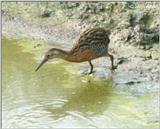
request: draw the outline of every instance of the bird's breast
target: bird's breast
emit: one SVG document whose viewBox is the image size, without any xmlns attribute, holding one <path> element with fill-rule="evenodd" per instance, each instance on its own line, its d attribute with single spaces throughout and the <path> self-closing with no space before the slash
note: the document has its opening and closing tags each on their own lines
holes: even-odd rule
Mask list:
<svg viewBox="0 0 160 129">
<path fill-rule="evenodd" d="M 74 53 L 69 54 L 67 58 L 65 59 L 72 62 L 82 62 L 87 61 L 100 57 L 100 56 L 96 54 L 93 50 L 89 49 L 84 49 L 86 50 L 76 52 Z"/>
</svg>

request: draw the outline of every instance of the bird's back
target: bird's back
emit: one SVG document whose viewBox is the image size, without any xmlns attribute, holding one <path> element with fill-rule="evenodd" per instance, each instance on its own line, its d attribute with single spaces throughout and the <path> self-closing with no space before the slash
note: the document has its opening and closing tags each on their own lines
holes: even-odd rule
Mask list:
<svg viewBox="0 0 160 129">
<path fill-rule="evenodd" d="M 109 43 L 109 39 L 107 33 L 107 31 L 102 28 L 91 28 L 93 29 L 88 29 L 86 30 L 82 33 L 80 35 L 77 39 L 77 42 L 76 40 L 77 45 L 90 44 L 95 44 L 102 43 L 107 44 Z"/>
<path fill-rule="evenodd" d="M 107 54 L 108 49 L 108 45 L 110 41 L 108 36 L 107 31 L 102 28 L 91 28 L 93 29 L 88 29 L 81 33 L 76 40 L 76 44 L 75 45 L 70 52 L 70 56 L 71 55 L 75 58 L 79 58 L 79 60 L 87 60 L 87 59 L 89 60 L 103 56 Z"/>
</svg>

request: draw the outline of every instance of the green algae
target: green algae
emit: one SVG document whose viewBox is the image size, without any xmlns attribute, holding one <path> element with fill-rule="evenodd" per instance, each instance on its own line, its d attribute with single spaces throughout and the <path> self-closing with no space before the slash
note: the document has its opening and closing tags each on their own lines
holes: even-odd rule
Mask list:
<svg viewBox="0 0 160 129">
<path fill-rule="evenodd" d="M 89 82 L 84 80 L 88 76 L 81 76 L 68 72 L 68 68 L 72 69 L 74 67 L 69 67 L 71 64 L 61 60 L 55 63 L 48 63 L 41 69 L 37 72 L 34 71 L 39 62 L 34 58 L 38 56 L 37 51 L 39 54 L 43 46 L 43 43 L 44 42 L 39 42 L 42 46 L 38 48 L 34 48 L 36 42 L 33 42 L 25 40 L 9 40 L 3 37 L 2 44 L 2 101 L 2 127 L 5 128 L 29 128 L 34 127 L 38 128 L 49 127 L 94 127 L 103 127 L 138 128 L 158 128 L 158 123 L 152 121 L 155 119 L 154 114 L 151 114 L 147 107 L 143 106 L 146 103 L 152 101 L 156 93 L 151 94 L 151 93 L 144 95 L 141 97 L 135 97 L 127 94 L 122 94 L 115 90 L 116 85 L 111 78 L 104 80 L 92 80 Z M 76 73 L 77 69 L 74 69 Z"/>
</svg>

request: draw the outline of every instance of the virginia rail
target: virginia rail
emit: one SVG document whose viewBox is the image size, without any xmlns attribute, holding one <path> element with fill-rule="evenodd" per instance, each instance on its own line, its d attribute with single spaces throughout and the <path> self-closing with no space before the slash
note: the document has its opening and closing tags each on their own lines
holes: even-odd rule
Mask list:
<svg viewBox="0 0 160 129">
<path fill-rule="evenodd" d="M 78 36 L 75 46 L 69 51 L 62 50 L 57 48 L 52 48 L 48 50 L 45 54 L 43 59 L 35 71 L 36 71 L 45 63 L 49 60 L 55 58 L 61 58 L 68 61 L 73 62 L 83 62 L 88 61 L 90 66 L 90 70 L 89 74 L 91 74 L 93 71 L 93 66 L 91 62 L 91 60 L 95 59 L 100 57 L 109 56 L 111 61 L 111 70 L 116 69 L 116 66 L 114 66 L 114 59 L 112 55 L 108 53 L 108 46 L 110 41 L 107 32 L 109 31 L 107 31 L 102 28 L 91 28 L 93 29 L 88 29 L 86 30 Z"/>
</svg>

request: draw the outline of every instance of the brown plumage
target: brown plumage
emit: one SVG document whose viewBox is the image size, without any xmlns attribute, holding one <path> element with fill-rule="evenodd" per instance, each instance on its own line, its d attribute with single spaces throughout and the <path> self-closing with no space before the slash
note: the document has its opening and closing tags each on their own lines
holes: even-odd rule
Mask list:
<svg viewBox="0 0 160 129">
<path fill-rule="evenodd" d="M 45 54 L 44 58 L 40 64 L 37 68 L 36 71 L 47 61 L 50 59 L 57 58 L 61 58 L 68 61 L 73 62 L 81 62 L 88 61 L 91 67 L 89 74 L 91 74 L 93 71 L 93 64 L 92 66 L 91 60 L 101 57 L 105 56 L 109 56 L 111 60 L 111 65 L 113 70 L 114 69 L 116 68 L 113 63 L 113 56 L 108 53 L 108 46 L 110 41 L 107 33 L 108 33 L 107 31 L 101 28 L 91 28 L 93 29 L 88 29 L 86 30 L 77 37 L 75 45 L 70 51 L 65 51 L 60 49 L 54 48 L 49 49 Z"/>
</svg>

